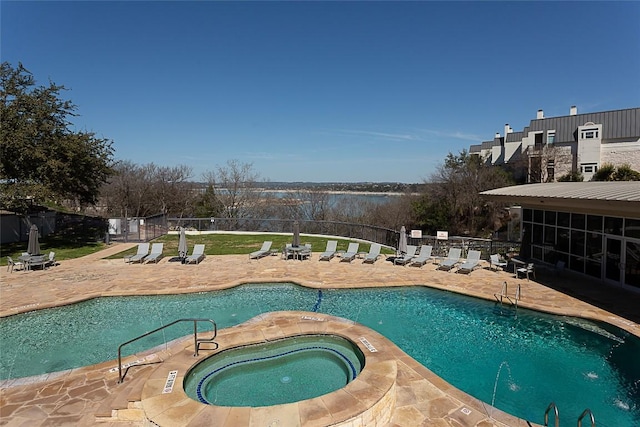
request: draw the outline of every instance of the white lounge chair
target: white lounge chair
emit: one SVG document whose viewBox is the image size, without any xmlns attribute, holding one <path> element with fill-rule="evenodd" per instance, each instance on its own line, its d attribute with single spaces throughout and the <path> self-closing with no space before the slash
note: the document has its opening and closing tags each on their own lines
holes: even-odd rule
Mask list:
<svg viewBox="0 0 640 427">
<path fill-rule="evenodd" d="M 44 267 L 47 267 L 54 266 L 58 264 L 56 260 L 55 259 L 55 252 L 51 251 L 50 250 L 46 266 Z"/>
<path fill-rule="evenodd" d="M 508 264 L 508 262 L 506 261 L 501 261 L 498 254 L 494 254 L 490 255 L 490 268 L 496 270 L 497 272 L 500 267 L 503 271 Z"/>
<path fill-rule="evenodd" d="M 144 258 L 144 262 L 147 263 L 154 262 L 152 263 L 157 263 L 162 257 L 163 247 L 163 243 L 153 243 L 152 245 L 150 254 Z"/>
<path fill-rule="evenodd" d="M 381 247 L 381 245 L 377 243 L 372 243 L 369 251 L 365 257 L 363 261 L 363 263 L 373 263 L 377 260 L 380 255 Z"/>
<path fill-rule="evenodd" d="M 407 245 L 407 252 L 399 257 L 394 258 L 394 264 L 397 265 L 405 265 L 411 261 L 416 255 L 417 250 L 417 246 L 413 245 Z"/>
<path fill-rule="evenodd" d="M 205 248 L 205 244 L 195 244 L 193 250 L 192 254 L 185 258 L 185 264 L 196 263 L 194 264 L 199 264 L 200 261 L 205 258 L 204 250 Z"/>
<path fill-rule="evenodd" d="M 148 243 L 140 243 L 138 246 L 137 253 L 134 255 L 129 257 L 125 257 L 125 261 L 127 261 L 130 263 L 142 262 L 142 261 L 149 253 L 150 244 Z"/>
<path fill-rule="evenodd" d="M 411 266 L 416 266 L 421 267 L 429 261 L 433 259 L 432 255 L 432 249 L 433 249 L 431 245 L 422 245 L 418 255 L 411 260 L 410 263 Z"/>
<path fill-rule="evenodd" d="M 351 262 L 356 256 L 358 252 L 359 247 L 359 243 L 349 243 L 349 245 L 347 251 L 343 254 L 341 258 L 341 262 Z"/>
<path fill-rule="evenodd" d="M 460 262 L 459 260 L 461 256 L 461 248 L 450 248 L 447 258 L 443 260 L 440 264 L 437 269 L 440 270 L 450 271 Z"/>
<path fill-rule="evenodd" d="M 478 267 L 481 255 L 481 252 L 477 250 L 470 250 L 466 260 L 463 264 L 459 266 L 456 272 L 459 273 L 470 273 L 477 267 Z"/>
<path fill-rule="evenodd" d="M 331 241 L 327 241 L 327 243 L 325 251 L 321 254 L 320 255 L 319 260 L 322 261 L 329 261 L 335 256 L 337 248 L 337 244 L 338 242 L 334 240 L 329 240 Z"/>
<path fill-rule="evenodd" d="M 260 250 L 252 252 L 249 254 L 250 259 L 258 259 L 271 254 L 271 251 L 272 241 L 264 241 L 262 246 Z"/>
</svg>

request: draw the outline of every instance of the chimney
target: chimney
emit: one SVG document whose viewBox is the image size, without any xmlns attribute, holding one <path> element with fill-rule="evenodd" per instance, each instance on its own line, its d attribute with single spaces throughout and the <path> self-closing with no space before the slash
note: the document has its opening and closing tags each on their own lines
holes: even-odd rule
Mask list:
<svg viewBox="0 0 640 427">
<path fill-rule="evenodd" d="M 575 105 L 570 107 L 570 115 L 573 116 L 577 115 L 577 107 Z"/>
<path fill-rule="evenodd" d="M 542 109 L 539 109 L 537 112 L 537 119 L 544 119 L 544 114 Z"/>
<path fill-rule="evenodd" d="M 499 139 L 500 137 L 500 133 L 498 132 L 496 132 L 494 138 L 495 139 Z"/>
</svg>

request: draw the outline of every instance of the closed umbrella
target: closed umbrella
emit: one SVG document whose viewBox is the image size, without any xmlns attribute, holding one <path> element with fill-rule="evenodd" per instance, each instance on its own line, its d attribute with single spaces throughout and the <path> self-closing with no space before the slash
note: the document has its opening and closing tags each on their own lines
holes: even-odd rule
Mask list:
<svg viewBox="0 0 640 427">
<path fill-rule="evenodd" d="M 402 226 L 400 232 L 399 236 L 398 251 L 399 253 L 404 254 L 407 252 L 407 236 L 405 226 Z"/>
<path fill-rule="evenodd" d="M 292 246 L 297 248 L 300 244 L 300 238 L 299 223 L 296 219 L 293 224 L 293 235 Z"/>
<path fill-rule="evenodd" d="M 39 242 L 38 229 L 36 225 L 32 223 L 29 233 L 28 245 L 27 252 L 31 255 L 40 255 L 40 247 Z"/>
<path fill-rule="evenodd" d="M 179 238 L 179 240 L 178 249 L 179 256 L 183 261 L 186 257 L 188 252 L 188 248 L 186 238 L 186 233 L 184 227 L 180 227 Z"/>
</svg>

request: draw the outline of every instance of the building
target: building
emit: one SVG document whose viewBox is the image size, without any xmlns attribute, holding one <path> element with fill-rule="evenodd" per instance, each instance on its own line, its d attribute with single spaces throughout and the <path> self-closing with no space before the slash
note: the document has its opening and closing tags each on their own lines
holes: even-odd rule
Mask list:
<svg viewBox="0 0 640 427">
<path fill-rule="evenodd" d="M 496 133 L 493 140 L 470 146 L 470 153 L 480 155 L 489 163 L 502 166 L 512 171 L 518 180 L 528 183 L 553 182 L 565 175 L 580 171 L 585 181 L 589 181 L 601 165 L 608 163 L 617 166 L 627 164 L 636 171 L 640 171 L 640 108 L 636 108 L 583 114 L 579 114 L 576 107 L 572 106 L 567 116 L 545 118 L 543 110 L 538 110 L 536 119 L 531 120 L 529 126 L 515 133 L 508 123 L 504 127 L 504 134 Z"/>
<path fill-rule="evenodd" d="M 562 266 L 578 273 L 601 279 L 604 283 L 616 285 L 640 291 L 640 182 L 571 182 L 543 183 L 513 186 L 486 191 L 481 194 L 491 200 L 521 206 L 521 256 L 532 261 L 553 266 Z"/>
</svg>

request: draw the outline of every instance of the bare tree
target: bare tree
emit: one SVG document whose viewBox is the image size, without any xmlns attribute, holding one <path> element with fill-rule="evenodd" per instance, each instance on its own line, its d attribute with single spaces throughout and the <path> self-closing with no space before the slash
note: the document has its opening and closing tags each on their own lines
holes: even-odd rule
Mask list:
<svg viewBox="0 0 640 427">
<path fill-rule="evenodd" d="M 260 204 L 263 193 L 257 184 L 259 177 L 257 173 L 253 171 L 253 167 L 251 163 L 241 163 L 237 160 L 229 160 L 224 166 L 220 166 L 214 171 L 208 171 L 204 173 L 203 177 L 206 184 L 215 188 L 215 194 L 222 206 L 221 215 L 227 218 L 246 218 L 255 215 L 251 212 Z"/>
</svg>

